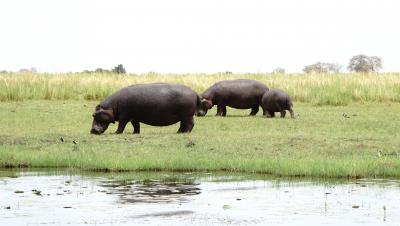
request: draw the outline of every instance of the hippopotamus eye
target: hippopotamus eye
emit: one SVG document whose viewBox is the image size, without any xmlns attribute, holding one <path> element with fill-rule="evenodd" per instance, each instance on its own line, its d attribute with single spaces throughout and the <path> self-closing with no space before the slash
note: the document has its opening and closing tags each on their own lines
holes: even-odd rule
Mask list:
<svg viewBox="0 0 400 226">
<path fill-rule="evenodd" d="M 101 122 L 110 122 L 110 116 L 107 114 L 103 112 L 98 112 L 100 113 L 94 114 L 94 116 L 95 120 Z"/>
</svg>

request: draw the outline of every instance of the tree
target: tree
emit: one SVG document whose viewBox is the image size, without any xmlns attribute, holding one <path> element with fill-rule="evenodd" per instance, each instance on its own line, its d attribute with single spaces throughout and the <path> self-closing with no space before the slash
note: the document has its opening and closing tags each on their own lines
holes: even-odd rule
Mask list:
<svg viewBox="0 0 400 226">
<path fill-rule="evenodd" d="M 285 69 L 283 68 L 277 68 L 275 69 L 274 69 L 272 73 L 275 74 L 285 74 Z"/>
<path fill-rule="evenodd" d="M 359 54 L 359 55 L 354 56 L 350 59 L 348 67 L 347 67 L 349 71 L 353 72 L 359 72 L 363 73 L 376 72 L 383 68 L 382 63 L 382 58 L 375 56 L 368 56 L 363 54 Z"/>
<path fill-rule="evenodd" d="M 20 73 L 37 73 L 38 72 L 36 68 L 34 67 L 29 68 L 31 69 L 23 68 L 18 71 Z"/>
<path fill-rule="evenodd" d="M 117 66 L 112 69 L 113 74 L 114 73 L 121 74 L 126 74 L 126 71 L 122 64 L 118 64 Z"/>
<path fill-rule="evenodd" d="M 21 73 L 30 73 L 30 70 L 25 68 L 20 69 L 18 72 Z"/>
<path fill-rule="evenodd" d="M 383 59 L 377 56 L 371 56 L 370 59 L 371 65 L 371 69 L 373 72 L 377 72 L 381 69 L 383 68 L 382 60 Z"/>
<path fill-rule="evenodd" d="M 104 71 L 105 70 L 101 68 L 97 68 L 95 71 L 95 73 L 103 73 Z"/>
<path fill-rule="evenodd" d="M 111 73 L 111 71 L 107 69 L 98 68 L 93 72 L 98 73 Z"/>
<path fill-rule="evenodd" d="M 334 63 L 333 63 L 318 62 L 313 64 L 305 66 L 303 70 L 306 73 L 313 73 L 317 74 L 330 73 L 339 73 L 341 69 L 341 65 Z"/>
</svg>

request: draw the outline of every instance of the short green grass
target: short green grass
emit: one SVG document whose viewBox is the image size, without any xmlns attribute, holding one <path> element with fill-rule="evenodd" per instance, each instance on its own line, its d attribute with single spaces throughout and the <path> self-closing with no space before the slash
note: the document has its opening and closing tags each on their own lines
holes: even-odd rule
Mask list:
<svg viewBox="0 0 400 226">
<path fill-rule="evenodd" d="M 160 170 L 173 171 L 213 171 L 252 172 L 286 176 L 339 177 L 400 177 L 400 124 L 399 119 L 400 103 L 384 103 L 350 104 L 346 106 L 315 106 L 310 103 L 294 102 L 294 111 L 300 116 L 296 119 L 281 118 L 268 119 L 261 116 L 261 109 L 256 117 L 248 117 L 249 110 L 228 109 L 227 118 L 215 117 L 215 107 L 204 118 L 195 118 L 195 126 L 191 134 L 176 134 L 179 124 L 166 127 L 153 127 L 142 124 L 141 134 L 137 135 L 132 134 L 132 127 L 128 125 L 123 135 L 114 134 L 117 125 L 113 125 L 102 135 L 98 136 L 89 134 L 92 120 L 91 116 L 97 101 L 70 100 L 60 101 L 31 100 L 25 101 L 0 103 L 0 167 L 41 167 L 74 168 L 88 170 L 132 171 L 137 170 L 156 171 Z"/>
</svg>

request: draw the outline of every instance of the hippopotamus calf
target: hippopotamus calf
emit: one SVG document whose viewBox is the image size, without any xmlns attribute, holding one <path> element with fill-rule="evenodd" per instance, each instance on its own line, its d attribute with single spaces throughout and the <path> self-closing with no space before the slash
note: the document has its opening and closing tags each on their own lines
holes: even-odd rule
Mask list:
<svg viewBox="0 0 400 226">
<path fill-rule="evenodd" d="M 286 110 L 290 111 L 291 118 L 294 118 L 294 113 L 292 109 L 293 105 L 291 99 L 288 94 L 281 90 L 277 89 L 271 89 L 263 95 L 262 100 L 262 107 L 264 111 L 264 116 L 271 117 L 275 117 L 275 112 L 280 112 L 281 118 L 284 118 L 286 114 Z"/>
<path fill-rule="evenodd" d="M 191 132 L 194 125 L 193 116 L 201 107 L 201 102 L 199 96 L 190 88 L 184 85 L 161 83 L 154 83 L 152 84 L 141 84 L 129 86 L 118 91 L 96 106 L 93 118 L 92 128 L 90 132 L 93 134 L 101 134 L 107 129 L 110 123 L 119 122 L 116 132 L 118 134 L 122 133 L 127 123 L 130 121 L 134 129 L 133 133 L 140 133 L 140 123 L 143 123 L 154 126 L 168 126 L 180 122 L 180 127 L 177 133 Z"/>
<path fill-rule="evenodd" d="M 218 82 L 213 85 L 204 92 L 201 96 L 202 107 L 202 111 L 199 112 L 198 116 L 204 116 L 210 108 L 211 109 L 214 105 L 217 105 L 217 116 L 226 116 L 226 107 L 228 106 L 233 108 L 242 109 L 251 109 L 250 115 L 252 116 L 257 114 L 264 93 L 269 90 L 267 86 L 257 81 L 248 79 L 238 79 L 234 80 L 227 80 Z"/>
</svg>

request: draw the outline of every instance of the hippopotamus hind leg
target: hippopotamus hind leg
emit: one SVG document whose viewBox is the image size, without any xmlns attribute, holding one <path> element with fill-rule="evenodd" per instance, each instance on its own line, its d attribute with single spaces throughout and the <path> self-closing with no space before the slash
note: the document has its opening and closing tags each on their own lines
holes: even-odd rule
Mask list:
<svg viewBox="0 0 400 226">
<path fill-rule="evenodd" d="M 181 120 L 180 123 L 180 127 L 177 132 L 180 133 L 190 133 L 192 130 L 194 126 L 193 117 L 192 115 L 191 117 L 190 117 L 186 119 Z"/>
<path fill-rule="evenodd" d="M 280 113 L 281 118 L 285 118 L 286 112 L 285 110 L 282 110 Z"/>
<path fill-rule="evenodd" d="M 140 132 L 140 123 L 136 121 L 132 120 L 131 123 L 133 125 L 134 129 L 133 133 L 135 134 L 139 134 Z"/>
<path fill-rule="evenodd" d="M 259 109 L 259 106 L 258 105 L 251 108 L 250 116 L 254 116 L 258 113 Z"/>
</svg>

